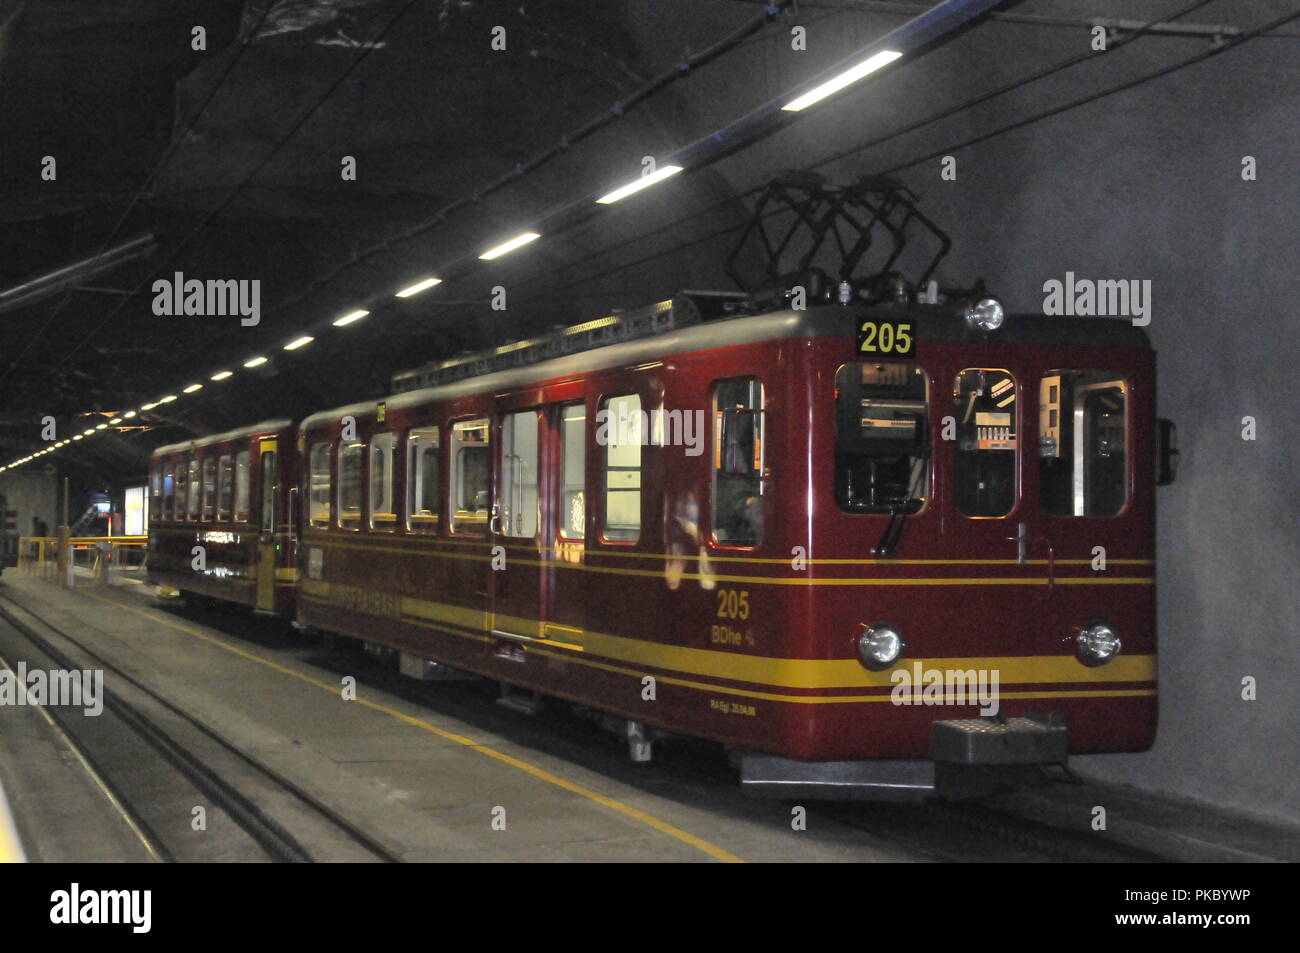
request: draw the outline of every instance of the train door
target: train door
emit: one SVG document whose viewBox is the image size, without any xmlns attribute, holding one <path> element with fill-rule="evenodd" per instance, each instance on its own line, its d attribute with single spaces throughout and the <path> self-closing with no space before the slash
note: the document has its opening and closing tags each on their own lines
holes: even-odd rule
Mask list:
<svg viewBox="0 0 1300 953">
<path fill-rule="evenodd" d="M 1024 506 L 1021 465 L 1025 383 L 1015 367 L 966 366 L 940 385 L 950 384 L 949 407 L 944 411 L 952 417 L 951 464 L 947 503 L 954 521 L 953 534 L 960 539 L 965 554 L 1002 560 L 1028 559 L 1032 541 L 1041 528 L 1031 525 L 1033 513 Z"/>
<path fill-rule="evenodd" d="M 1032 367 L 1003 353 L 997 361 L 960 363 L 940 373 L 934 389 L 935 412 L 940 426 L 936 466 L 937 500 L 943 526 L 929 557 L 940 561 L 933 573 L 949 580 L 949 595 L 921 611 L 919 621 L 927 628 L 953 633 L 954 656 L 969 658 L 1021 658 L 1054 654 L 1060 650 L 1059 638 L 1044 621 L 1055 565 L 1045 522 L 1032 500 L 1033 487 L 1025 474 L 1032 452 L 1029 446 L 1038 381 Z M 1010 669 L 999 676 L 1011 679 Z"/>
<path fill-rule="evenodd" d="M 1103 552 L 1121 567 L 1137 564 L 1150 553 L 1134 551 L 1129 490 L 1131 479 L 1131 383 L 1120 366 L 1045 365 L 1039 354 L 1008 360 L 959 366 L 949 377 L 950 390 L 938 396 L 953 419 L 952 438 L 939 442 L 947 456 L 942 505 L 947 526 L 938 550 L 965 585 L 953 605 L 955 618 L 977 642 L 967 647 L 971 654 L 1033 656 L 1061 653 L 1063 639 L 1093 617 L 1109 618 L 1112 610 L 1125 616 L 1136 587 L 1116 568 L 1099 572 L 1093 558 Z"/>
<path fill-rule="evenodd" d="M 1118 355 L 1063 354 L 1039 370 L 1028 392 L 1037 398 L 1037 432 L 1024 452 L 1029 501 L 1039 517 L 1051 562 L 1047 569 L 1051 593 L 1038 616 L 1056 632 L 1069 634 L 1099 621 L 1121 636 L 1129 665 L 1154 649 L 1152 471 L 1135 463 L 1152 460 L 1150 418 L 1136 413 L 1135 408 L 1150 405 L 1150 379 L 1141 359 L 1149 352 L 1134 351 Z"/>
<path fill-rule="evenodd" d="M 275 607 L 277 532 L 279 485 L 278 456 L 278 444 L 276 438 L 262 438 L 259 442 L 259 533 L 257 547 L 257 560 L 255 608 L 260 611 L 273 611 Z"/>
<path fill-rule="evenodd" d="M 550 433 L 549 413 L 544 407 L 505 411 L 500 415 L 492 505 L 489 525 L 491 563 L 490 582 L 493 631 L 501 635 L 537 638 L 541 636 L 541 621 L 544 615 L 543 596 L 542 508 L 543 478 Z"/>
<path fill-rule="evenodd" d="M 491 524 L 492 543 L 497 556 L 491 576 L 494 631 L 503 636 L 518 636 L 580 646 L 585 605 L 582 573 L 564 572 L 561 563 L 576 565 L 582 562 L 587 529 L 586 481 L 587 417 L 580 381 L 549 388 L 547 395 L 553 401 L 543 406 L 505 412 L 501 416 L 496 485 Z"/>
</svg>

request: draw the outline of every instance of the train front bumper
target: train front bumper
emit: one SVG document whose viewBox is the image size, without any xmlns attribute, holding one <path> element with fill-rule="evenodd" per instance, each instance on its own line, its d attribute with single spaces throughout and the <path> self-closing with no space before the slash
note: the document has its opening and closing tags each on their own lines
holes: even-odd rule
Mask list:
<svg viewBox="0 0 1300 953">
<path fill-rule="evenodd" d="M 1054 713 L 996 720 L 982 717 L 934 722 L 931 735 L 930 760 L 896 759 L 849 761 L 804 761 L 764 754 L 740 754 L 739 760 L 742 790 L 756 796 L 790 798 L 889 800 L 961 799 L 986 795 L 1041 782 L 1045 765 L 1064 765 L 1068 758 L 1068 730 L 1062 716 Z"/>
</svg>

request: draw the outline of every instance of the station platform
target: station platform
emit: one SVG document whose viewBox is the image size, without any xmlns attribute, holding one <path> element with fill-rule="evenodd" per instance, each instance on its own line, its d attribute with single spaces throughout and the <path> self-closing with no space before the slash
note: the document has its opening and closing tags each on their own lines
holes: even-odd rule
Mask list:
<svg viewBox="0 0 1300 953">
<path fill-rule="evenodd" d="M 494 704 L 495 686 L 482 682 L 412 683 L 360 653 L 344 651 L 295 631 L 287 622 L 230 610 L 193 610 L 137 581 L 67 589 L 28 575 L 7 572 L 0 582 L 0 665 L 49 665 L 43 651 L 104 672 L 105 715 L 71 712 L 71 729 L 61 729 L 40 706 L 0 706 L 0 778 L 29 861 L 256 860 L 285 859 L 265 844 L 268 829 L 315 861 L 917 861 L 958 859 L 1133 860 L 1300 860 L 1300 838 L 1261 822 L 1126 790 L 1063 786 L 1008 796 L 978 807 L 808 804 L 803 825 L 791 823 L 801 804 L 747 799 L 737 790 L 720 749 L 692 742 L 670 749 L 649 765 L 628 762 L 625 744 L 568 713 L 531 717 Z M 107 727 L 114 700 L 127 703 L 178 751 L 160 758 Z M 1102 796 L 1117 806 L 1106 836 L 1089 831 L 1090 808 Z M 195 766 L 203 761 L 239 791 L 234 798 Z M 355 699 L 345 698 L 346 679 L 356 679 Z M 206 827 L 195 827 L 195 808 L 204 808 Z"/>
<path fill-rule="evenodd" d="M 865 834 L 855 843 L 824 837 L 775 839 L 761 818 L 728 817 L 596 772 L 533 743 L 531 719 L 486 703 L 477 724 L 367 683 L 383 673 L 347 669 L 347 659 L 323 654 L 316 644 L 305 644 L 284 622 L 231 612 L 213 613 L 220 628 L 175 604 L 161 607 L 146 585 L 66 590 L 30 577 L 7 573 L 0 582 L 0 609 L 21 608 L 88 644 L 114 664 L 192 713 L 218 734 L 367 830 L 403 861 L 481 861 L 695 861 L 747 859 L 820 859 L 838 853 L 846 859 L 903 859 L 903 854 L 873 846 Z M 138 860 L 149 853 L 122 833 L 122 817 L 110 806 L 90 811 L 94 784 L 69 780 L 77 775 L 76 761 L 43 726 L 37 709 L 0 708 L 0 763 L 33 860 Z M 342 700 L 342 679 L 350 675 L 358 680 L 356 701 Z M 120 690 L 111 673 L 105 675 L 107 694 Z M 413 692 L 430 693 L 449 686 L 418 685 Z M 176 816 L 181 827 L 191 824 L 188 810 Z M 454 703 L 465 703 L 463 686 Z M 67 792 L 51 803 L 52 791 Z"/>
</svg>

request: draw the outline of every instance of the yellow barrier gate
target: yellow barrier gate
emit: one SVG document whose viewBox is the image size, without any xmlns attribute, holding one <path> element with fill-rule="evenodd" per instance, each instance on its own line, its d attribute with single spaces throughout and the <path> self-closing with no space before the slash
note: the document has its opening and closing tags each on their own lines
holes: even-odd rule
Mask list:
<svg viewBox="0 0 1300 953">
<path fill-rule="evenodd" d="M 148 536 L 65 537 L 19 537 L 17 570 L 71 587 L 75 585 L 79 577 L 91 585 L 112 585 L 116 577 L 124 571 L 143 568 L 143 556 L 147 552 Z M 142 557 L 136 566 L 127 567 L 125 556 L 133 551 L 139 551 Z"/>
</svg>

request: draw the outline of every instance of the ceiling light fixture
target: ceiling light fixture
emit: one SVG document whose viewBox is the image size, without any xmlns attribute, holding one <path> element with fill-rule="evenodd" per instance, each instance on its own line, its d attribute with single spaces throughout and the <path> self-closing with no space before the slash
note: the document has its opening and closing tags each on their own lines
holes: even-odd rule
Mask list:
<svg viewBox="0 0 1300 953">
<path fill-rule="evenodd" d="M 429 277 L 424 279 L 397 292 L 395 296 L 401 298 L 409 297 L 419 293 L 442 282 L 440 278 Z"/>
<path fill-rule="evenodd" d="M 682 166 L 668 165 L 660 168 L 653 173 L 643 176 L 637 180 L 621 187 L 597 199 L 597 204 L 611 204 L 674 175 L 684 170 Z"/>
<path fill-rule="evenodd" d="M 835 77 L 818 86 L 782 107 L 786 111 L 799 111 L 827 97 L 896 60 L 902 56 L 902 52 L 886 50 L 877 53 Z"/>
<path fill-rule="evenodd" d="M 510 252 L 541 237 L 539 233 L 531 232 L 526 232 L 506 242 L 484 252 L 479 256 L 479 260 L 492 260 Z"/>
</svg>

